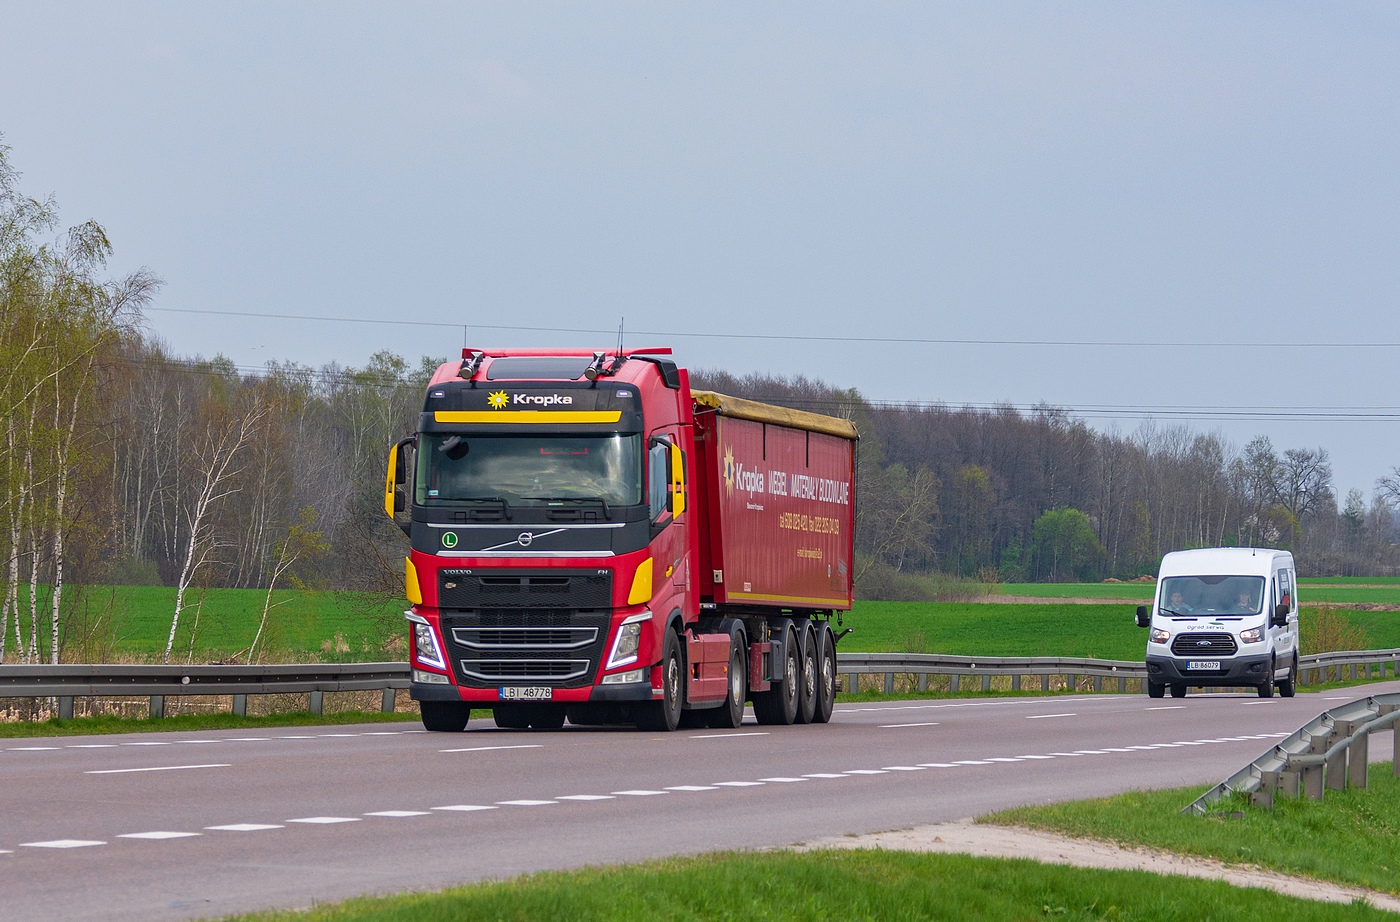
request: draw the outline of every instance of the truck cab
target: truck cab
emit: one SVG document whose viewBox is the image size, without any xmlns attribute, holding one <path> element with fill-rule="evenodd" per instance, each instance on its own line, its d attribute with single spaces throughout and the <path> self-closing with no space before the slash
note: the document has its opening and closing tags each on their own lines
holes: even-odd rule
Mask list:
<svg viewBox="0 0 1400 922">
<path fill-rule="evenodd" d="M 1185 697 L 1189 686 L 1253 687 L 1261 697 L 1272 697 L 1276 688 L 1284 698 L 1295 695 L 1298 673 L 1298 606 L 1295 563 L 1288 551 L 1253 548 L 1210 548 L 1166 553 L 1161 563 L 1152 605 L 1137 607 L 1137 625 L 1148 628 L 1146 689 L 1150 697 L 1161 698 L 1169 687 L 1173 697 Z"/>
</svg>

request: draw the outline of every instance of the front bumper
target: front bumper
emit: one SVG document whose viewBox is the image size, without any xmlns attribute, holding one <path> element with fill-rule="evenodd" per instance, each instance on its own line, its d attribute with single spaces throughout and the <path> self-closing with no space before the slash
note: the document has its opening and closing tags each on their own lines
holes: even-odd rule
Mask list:
<svg viewBox="0 0 1400 922">
<path fill-rule="evenodd" d="M 549 703 L 575 704 L 589 702 L 623 703 L 653 701 L 655 697 L 650 682 L 639 682 L 622 685 L 595 686 L 583 689 L 556 689 L 556 693 Z M 411 682 L 409 686 L 410 698 L 416 701 L 441 701 L 464 702 L 484 708 L 500 703 L 496 689 L 462 689 L 457 686 Z"/>
<path fill-rule="evenodd" d="M 1259 654 L 1212 658 L 1220 660 L 1220 670 L 1188 670 L 1186 664 L 1192 660 L 1185 657 L 1150 655 L 1146 657 L 1148 680 L 1155 683 L 1221 686 L 1256 687 L 1270 678 L 1271 655 L 1266 652 Z"/>
</svg>

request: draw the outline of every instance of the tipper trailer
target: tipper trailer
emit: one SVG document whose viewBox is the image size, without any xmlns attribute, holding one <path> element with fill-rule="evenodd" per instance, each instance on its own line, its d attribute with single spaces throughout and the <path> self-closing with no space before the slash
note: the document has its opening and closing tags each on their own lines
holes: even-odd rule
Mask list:
<svg viewBox="0 0 1400 922">
<path fill-rule="evenodd" d="M 829 620 L 852 605 L 857 430 L 847 420 L 695 390 L 667 350 L 463 350 L 463 360 L 441 365 L 429 384 L 417 432 L 390 450 L 384 507 L 411 539 L 405 579 L 410 627 L 411 692 L 428 730 L 461 731 L 472 709 L 491 709 L 497 726 L 516 729 L 627 722 L 648 730 L 672 730 L 680 724 L 739 727 L 748 701 L 761 724 L 825 723 L 831 716 L 836 688 L 835 635 Z"/>
</svg>

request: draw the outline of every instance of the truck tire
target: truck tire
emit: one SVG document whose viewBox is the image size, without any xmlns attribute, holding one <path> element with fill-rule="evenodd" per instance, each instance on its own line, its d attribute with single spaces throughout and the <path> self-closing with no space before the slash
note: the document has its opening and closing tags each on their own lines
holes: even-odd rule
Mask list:
<svg viewBox="0 0 1400 922">
<path fill-rule="evenodd" d="M 828 623 L 822 622 L 817 629 L 816 639 L 817 659 L 817 699 L 813 722 L 818 723 L 828 723 L 833 713 L 836 690 L 836 666 L 835 643 L 832 631 Z"/>
<path fill-rule="evenodd" d="M 812 723 L 816 712 L 818 692 L 818 664 L 815 639 L 815 631 L 810 621 L 801 623 L 799 630 L 801 641 L 801 659 L 799 665 L 799 695 L 798 710 L 795 722 L 801 724 Z"/>
<path fill-rule="evenodd" d="M 674 631 L 668 629 L 665 634 L 661 664 L 663 694 L 661 700 L 648 702 L 638 706 L 635 723 L 638 729 L 654 732 L 669 732 L 678 728 L 683 705 L 685 670 L 680 644 Z"/>
<path fill-rule="evenodd" d="M 523 705 L 515 704 L 504 704 L 493 707 L 493 718 L 497 728 L 519 730 L 528 729 L 530 724 L 528 714 Z"/>
<path fill-rule="evenodd" d="M 566 714 L 565 707 L 560 705 L 536 704 L 527 706 L 526 713 L 530 728 L 545 730 L 557 730 L 562 728 L 565 721 Z"/>
<path fill-rule="evenodd" d="M 780 666 L 778 679 L 772 680 L 770 691 L 753 695 L 755 713 L 758 723 L 768 725 L 791 725 L 797 718 L 800 693 L 800 655 L 798 646 L 799 638 L 790 621 L 784 620 L 775 623 L 775 627 L 781 625 L 780 633 L 782 642 L 783 660 Z"/>
<path fill-rule="evenodd" d="M 1295 696 L 1296 692 L 1298 672 L 1298 661 L 1295 653 L 1292 660 L 1289 674 L 1286 679 L 1278 683 L 1278 688 L 1280 696 L 1286 698 L 1291 698 Z"/>
<path fill-rule="evenodd" d="M 726 700 L 722 706 L 704 711 L 709 727 L 723 729 L 734 729 L 740 727 L 743 721 L 747 691 L 747 679 L 745 666 L 747 646 L 741 633 L 736 633 L 731 636 L 730 659 L 728 669 L 728 692 Z"/>
<path fill-rule="evenodd" d="M 445 701 L 419 701 L 422 722 L 426 730 L 436 732 L 462 732 L 468 723 L 471 707 L 464 703 Z"/>
<path fill-rule="evenodd" d="M 1154 682 L 1150 680 L 1146 680 L 1146 689 L 1147 693 L 1150 698 L 1159 699 L 1164 697 L 1166 687 L 1164 683 Z"/>
</svg>

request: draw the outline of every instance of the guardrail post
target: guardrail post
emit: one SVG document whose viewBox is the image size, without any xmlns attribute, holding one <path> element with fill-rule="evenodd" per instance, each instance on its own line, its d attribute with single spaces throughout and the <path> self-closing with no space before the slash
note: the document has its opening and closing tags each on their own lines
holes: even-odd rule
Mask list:
<svg viewBox="0 0 1400 922">
<path fill-rule="evenodd" d="M 313 691 L 309 693 L 309 712 L 318 715 L 322 714 L 323 698 L 323 692 L 319 691 Z"/>
<path fill-rule="evenodd" d="M 383 691 L 382 696 L 381 713 L 394 713 L 396 705 L 396 689 L 387 686 Z"/>
<path fill-rule="evenodd" d="M 1325 785 L 1327 789 L 1344 791 L 1347 785 L 1346 756 L 1346 750 L 1344 749 L 1325 762 Z"/>
<path fill-rule="evenodd" d="M 235 694 L 233 696 L 231 713 L 235 716 L 246 717 L 247 703 L 247 694 Z"/>
<path fill-rule="evenodd" d="M 960 676 L 955 673 L 949 675 L 950 683 L 950 693 L 959 693 Z"/>
<path fill-rule="evenodd" d="M 847 692 L 854 694 L 859 692 L 859 673 L 852 672 L 848 674 L 848 679 Z"/>
<path fill-rule="evenodd" d="M 1118 677 L 1118 694 L 1126 694 L 1127 688 L 1127 678 L 1122 676 Z"/>
<path fill-rule="evenodd" d="M 926 692 L 928 683 L 928 673 L 921 673 L 918 674 L 918 683 L 917 687 L 919 692 Z"/>
<path fill-rule="evenodd" d="M 1077 691 L 1077 681 L 1078 677 L 1077 674 L 1067 674 L 1066 679 L 1068 690 L 1072 692 Z"/>
<path fill-rule="evenodd" d="M 1102 676 L 1093 676 L 1093 690 L 1096 692 L 1102 692 Z"/>
<path fill-rule="evenodd" d="M 1051 689 L 1051 676 L 1047 673 L 1041 675 L 1042 692 L 1049 692 Z"/>
<path fill-rule="evenodd" d="M 1017 674 L 1012 676 L 1012 690 L 1017 691 L 1021 690 L 1022 680 L 1021 675 Z"/>
<path fill-rule="evenodd" d="M 884 690 L 885 694 L 894 694 L 894 672 L 886 672 L 884 675 Z"/>
<path fill-rule="evenodd" d="M 152 695 L 149 700 L 149 717 L 153 719 L 164 718 L 164 696 L 158 695 Z"/>
<path fill-rule="evenodd" d="M 60 720 L 71 720 L 73 717 L 73 704 L 74 700 L 72 696 L 60 696 L 58 699 L 58 715 Z"/>
<path fill-rule="evenodd" d="M 989 692 L 991 688 L 991 682 L 992 676 L 989 672 L 982 675 L 981 688 L 982 692 Z"/>
<path fill-rule="evenodd" d="M 1362 789 L 1367 789 L 1367 775 L 1369 747 L 1369 731 L 1357 737 L 1347 749 L 1347 782 L 1350 787 Z M 1347 729 L 1349 735 L 1357 729 L 1357 725 L 1349 725 Z"/>
</svg>

